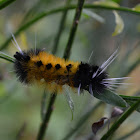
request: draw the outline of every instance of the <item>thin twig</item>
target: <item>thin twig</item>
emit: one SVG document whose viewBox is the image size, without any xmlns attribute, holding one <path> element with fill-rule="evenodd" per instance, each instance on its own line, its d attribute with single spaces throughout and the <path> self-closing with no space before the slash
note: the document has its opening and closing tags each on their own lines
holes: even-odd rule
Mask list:
<svg viewBox="0 0 140 140">
<path fill-rule="evenodd" d="M 67 15 L 68 11 L 68 9 L 64 11 L 60 22 L 60 27 L 59 25 L 58 31 L 56 35 L 53 48 L 52 52 L 54 55 L 57 51 L 60 39 L 61 35 L 63 31 L 66 20 Z M 65 6 L 66 4 L 66 7 L 70 4 L 71 0 L 67 0 Z"/>
<path fill-rule="evenodd" d="M 65 10 L 62 16 L 62 17 L 58 31 L 58 33 L 57 34 L 54 42 L 55 42 L 52 52 L 52 54 L 56 54 L 58 47 L 59 41 L 62 34 L 62 33 L 65 23 L 67 15 L 67 11 L 69 10 L 66 10 L 66 12 Z M 45 103 L 46 99 L 46 98 L 43 97 L 42 108 L 41 106 L 42 110 L 41 112 L 43 112 L 40 114 L 44 114 L 42 116 L 43 119 L 45 117 L 47 110 L 48 109 L 46 109 L 43 107 Z M 67 0 L 66 2 L 66 6 L 70 6 L 69 5 L 71 1 L 72 0 Z M 53 97 L 51 97 L 50 99 L 51 101 Z M 45 113 L 44 110 L 44 108 L 45 109 Z M 45 95 L 45 92 L 44 93 Z"/>
<path fill-rule="evenodd" d="M 50 99 L 49 105 L 44 119 L 42 123 L 41 124 L 37 138 L 37 140 L 43 140 L 47 127 L 50 119 L 50 117 L 52 113 L 53 109 L 53 105 L 55 101 L 57 94 L 54 93 Z M 78 0 L 77 9 L 78 9 L 80 8 L 78 7 L 80 6 L 81 8 L 81 5 L 83 8 L 83 5 L 82 6 L 81 4 L 81 2 L 78 1 L 83 1 L 83 4 L 84 4 L 84 0 Z M 82 14 L 80 12 L 79 14 L 79 10 L 78 11 L 76 10 L 75 16 L 76 14 L 77 16 L 77 11 L 78 13 L 78 15 Z M 76 31 L 77 30 L 74 30 L 74 34 L 71 32 L 69 33 L 72 34 L 75 35 Z M 65 56 L 65 59 L 68 59 L 69 57 L 69 55 Z M 69 52 L 71 50 L 71 46 L 70 45 L 66 47 L 70 47 Z M 77 17 L 75 20 L 75 17 L 73 23 L 74 23 L 76 19 L 77 21 Z M 78 17 L 78 21 L 80 18 L 80 17 L 79 15 Z M 68 51 L 67 53 L 69 53 Z M 80 11 L 81 12 L 81 9 Z M 71 38 L 71 35 L 70 36 Z M 72 43 L 71 44 L 72 46 Z M 80 3 L 80 5 L 79 4 Z"/>
<path fill-rule="evenodd" d="M 53 110 L 53 105 L 55 101 L 56 97 L 57 94 L 54 93 L 51 97 L 47 111 L 43 121 L 42 122 L 38 133 L 37 140 L 43 140 L 45 134 L 46 128 L 47 130 L 48 123 L 50 119 L 51 114 Z"/>
<path fill-rule="evenodd" d="M 0 52 L 0 58 L 1 58 L 10 62 L 14 63 L 15 62 L 14 58 L 2 52 Z"/>
<path fill-rule="evenodd" d="M 131 115 L 134 110 L 136 110 L 140 103 L 140 100 L 137 101 L 130 107 L 123 113 L 125 114 L 121 114 L 123 115 L 116 121 L 117 122 L 112 125 L 112 126 L 104 136 L 103 134 L 103 138 L 102 136 L 101 140 L 107 140 L 112 134 L 113 136 L 113 134 L 119 127 L 129 116 L 130 115 Z"/>
<path fill-rule="evenodd" d="M 75 15 L 72 27 L 71 26 L 70 34 L 66 48 L 64 54 L 64 59 L 65 59 L 69 58 L 72 45 L 74 41 L 76 30 L 77 32 L 77 29 L 81 15 L 83 7 L 85 0 L 78 0 L 78 2 Z"/>
</svg>

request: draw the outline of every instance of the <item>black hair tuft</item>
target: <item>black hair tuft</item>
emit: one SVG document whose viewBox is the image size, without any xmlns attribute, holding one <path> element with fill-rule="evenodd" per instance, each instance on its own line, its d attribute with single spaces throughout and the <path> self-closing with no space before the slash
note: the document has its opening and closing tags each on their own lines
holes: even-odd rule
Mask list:
<svg viewBox="0 0 140 140">
<path fill-rule="evenodd" d="M 16 74 L 20 82 L 28 84 L 26 83 L 30 82 L 27 80 L 27 64 L 30 59 L 31 56 L 34 55 L 38 55 L 41 51 L 40 49 L 36 49 L 34 50 L 32 49 L 26 52 L 24 51 L 22 52 L 15 52 L 17 53 L 13 56 L 15 57 L 14 68 L 16 72 Z M 40 67 L 41 64 L 40 61 L 39 64 L 37 63 Z"/>
<path fill-rule="evenodd" d="M 79 66 L 79 68 L 74 77 L 74 87 L 78 88 L 80 84 L 80 88 L 83 89 L 90 91 L 88 92 L 92 94 L 90 90 L 89 89 L 90 84 L 92 87 L 93 94 L 95 92 L 100 93 L 104 91 L 105 87 L 102 83 L 103 79 L 107 78 L 107 73 L 105 72 L 101 73 L 99 76 L 95 76 L 93 79 L 93 75 L 96 71 L 97 73 L 96 75 L 101 72 L 101 68 L 100 70 L 98 66 L 90 66 L 89 64 L 85 63 L 81 63 Z M 98 73 L 97 71 L 98 69 Z"/>
</svg>

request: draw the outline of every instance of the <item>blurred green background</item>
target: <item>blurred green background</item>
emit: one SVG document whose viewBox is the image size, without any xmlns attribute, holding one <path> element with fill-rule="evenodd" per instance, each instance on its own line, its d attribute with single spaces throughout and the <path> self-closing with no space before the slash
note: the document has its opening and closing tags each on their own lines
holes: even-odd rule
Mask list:
<svg viewBox="0 0 140 140">
<path fill-rule="evenodd" d="M 119 55 L 115 61 L 109 66 L 108 71 L 111 77 L 115 77 L 128 76 L 132 77 L 128 82 L 132 83 L 131 86 L 121 87 L 116 91 L 119 94 L 128 95 L 132 96 L 140 93 L 140 63 L 140 14 L 135 14 L 123 12 L 118 12 L 124 23 L 124 28 L 122 32 L 116 36 L 112 36 L 116 25 L 114 15 L 111 10 L 99 9 L 90 9 L 90 12 L 96 13 L 102 20 L 100 20 L 95 16 L 89 16 L 83 12 L 79 25 L 72 49 L 70 59 L 74 61 L 80 61 L 87 62 L 92 51 L 94 52 L 90 60 L 90 64 L 101 65 L 119 46 Z M 38 132 L 41 120 L 41 102 L 44 91 L 42 88 L 33 86 L 27 86 L 18 82 L 13 69 L 13 64 L 1 59 L 0 60 L 0 140 L 35 140 Z M 92 97 L 86 92 L 80 96 L 79 96 L 71 90 L 75 108 L 74 113 L 74 117 L 71 121 L 71 111 L 67 103 L 65 95 L 63 94 L 58 95 L 54 106 L 54 110 L 50 121 L 46 135 L 45 140 L 61 140 L 73 129 L 83 114 L 84 114 L 94 106 L 99 100 Z M 10 32 L 15 32 L 22 25 L 23 25 L 41 13 L 65 5 L 65 1 L 63 0 L 22 0 L 18 0 L 0 11 L 0 46 L 11 36 Z M 36 42 L 37 48 L 45 48 L 46 52 L 51 52 L 55 43 L 54 40 L 58 31 L 59 26 L 62 15 L 62 13 L 57 13 L 46 17 L 40 20 L 27 29 L 21 32 L 16 38 L 22 50 L 27 50 L 35 47 L 35 33 L 36 35 Z M 88 140 L 92 139 L 92 131 L 91 126 L 93 122 L 98 121 L 101 117 L 110 115 L 113 106 L 107 104 L 103 104 L 98 108 L 96 109 L 78 130 L 71 138 L 73 140 Z M 131 131 L 135 128 L 140 125 L 139 112 L 134 112 L 116 132 L 112 139 L 115 140 Z M 65 49 L 73 19 L 75 10 L 69 10 L 68 13 L 64 29 L 58 46 L 58 50 L 56 56 L 62 57 Z M 119 5 L 131 8 L 139 4 L 140 0 L 116 0 Z M 11 42 L 6 49 L 0 50 L 4 52 L 12 57 L 17 50 Z M 138 140 L 140 136 L 139 130 L 138 132 L 126 139 L 129 140 Z M 98 133 L 99 138 L 107 131 L 107 127 Z M 87 0 L 86 3 L 92 4 L 95 0 Z M 48 103 L 50 96 L 48 93 L 46 104 Z M 77 1 L 72 0 L 71 3 L 76 4 Z"/>
</svg>

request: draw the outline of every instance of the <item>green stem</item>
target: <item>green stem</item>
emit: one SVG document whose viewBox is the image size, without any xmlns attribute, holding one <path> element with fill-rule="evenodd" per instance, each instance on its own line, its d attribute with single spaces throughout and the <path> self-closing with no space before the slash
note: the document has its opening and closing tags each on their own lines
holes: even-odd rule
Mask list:
<svg viewBox="0 0 140 140">
<path fill-rule="evenodd" d="M 122 95 L 118 95 L 121 96 L 124 100 L 129 101 L 135 101 L 140 100 L 140 97 L 138 96 L 130 96 Z"/>
<path fill-rule="evenodd" d="M 48 126 L 48 123 L 50 119 L 51 114 L 53 110 L 53 105 L 55 101 L 57 93 L 56 95 L 55 92 L 52 96 L 50 101 L 49 104 L 46 115 L 45 115 L 44 119 L 41 124 L 37 138 L 37 140 L 43 140 L 47 126 Z"/>
<path fill-rule="evenodd" d="M 70 52 L 73 42 L 74 42 L 75 34 L 76 33 L 79 22 L 81 15 L 83 7 L 85 0 L 78 0 L 78 2 L 75 15 L 73 23 L 70 31 L 70 35 L 68 41 L 65 51 L 64 55 L 64 59 L 65 59 L 69 58 L 70 54 Z"/>
<path fill-rule="evenodd" d="M 53 109 L 53 105 L 55 101 L 57 95 L 58 94 L 54 93 L 50 100 L 46 115 L 45 116 L 45 117 L 40 127 L 39 132 L 37 138 L 37 140 L 43 140 L 47 127 L 50 119 L 50 117 L 52 113 Z M 70 58 L 68 57 L 70 56 L 66 56 L 66 59 Z M 83 0 L 79 0 L 78 3 L 79 4 L 79 1 L 85 1 Z M 77 14 L 77 10 L 76 12 L 75 16 Z M 78 5 L 77 5 L 78 8 L 80 6 Z M 70 52 L 70 49 L 69 50 Z"/>
<path fill-rule="evenodd" d="M 21 32 L 29 27 L 38 21 L 47 16 L 57 13 L 67 10 L 74 9 L 76 8 L 76 5 L 72 5 L 68 7 L 61 7 L 45 12 L 40 14 L 27 23 L 20 27 L 14 34 L 16 36 L 20 34 L 20 32 Z M 120 11 L 127 12 L 135 14 L 140 14 L 140 11 L 136 11 L 129 8 L 121 7 L 111 7 L 105 6 L 86 4 L 85 3 L 84 8 L 97 9 L 101 9 L 112 10 L 116 10 Z M 7 47 L 10 41 L 11 41 L 11 37 L 8 39 L 7 39 L 1 47 L 0 50 L 1 50 Z"/>
<path fill-rule="evenodd" d="M 124 113 L 112 126 L 104 136 L 103 134 L 103 138 L 102 136 L 101 140 L 107 140 L 119 127 L 128 117 L 130 114 L 131 116 L 131 114 L 135 109 L 136 111 L 136 109 L 139 105 L 140 104 L 140 100 L 139 100 L 135 102 L 132 106 L 127 109 Z"/>
<path fill-rule="evenodd" d="M 118 11 L 127 12 L 134 14 L 140 14 L 140 11 L 137 11 L 129 8 L 123 7 L 117 7 L 109 6 L 97 5 L 91 4 L 93 5 L 89 4 L 85 4 L 84 8 L 98 9 L 103 9 L 110 10 L 114 10 Z"/>
<path fill-rule="evenodd" d="M 0 52 L 0 58 L 1 58 L 10 62 L 14 63 L 15 61 L 16 60 L 12 57 L 4 53 Z"/>
<path fill-rule="evenodd" d="M 0 10 L 6 7 L 13 2 L 17 0 L 4 0 L 0 2 Z"/>
<path fill-rule="evenodd" d="M 68 9 L 64 11 L 60 22 L 60 27 L 59 25 L 58 31 L 56 35 L 53 48 L 52 52 L 54 55 L 57 51 L 60 39 L 61 35 L 63 31 L 66 20 L 67 15 L 68 11 Z M 69 6 L 69 5 L 71 1 L 72 0 L 67 0 L 65 5 L 68 6 Z"/>
</svg>

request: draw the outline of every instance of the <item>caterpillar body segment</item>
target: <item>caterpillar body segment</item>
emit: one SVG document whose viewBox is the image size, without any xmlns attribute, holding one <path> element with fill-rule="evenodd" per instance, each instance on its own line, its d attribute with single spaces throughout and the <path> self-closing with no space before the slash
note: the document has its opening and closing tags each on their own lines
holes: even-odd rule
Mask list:
<svg viewBox="0 0 140 140">
<path fill-rule="evenodd" d="M 18 53 L 17 51 L 15 55 L 14 54 L 15 59 L 14 66 L 17 76 L 20 82 L 27 84 L 39 83 L 40 84 L 46 85 L 46 87 L 52 91 L 61 91 L 62 94 L 63 85 L 67 85 L 73 88 L 76 88 L 79 96 L 82 90 L 87 90 L 93 97 L 95 92 L 99 94 L 104 92 L 105 89 L 112 91 L 112 92 L 121 85 L 127 85 L 127 83 L 122 83 L 122 81 L 130 77 L 113 78 L 109 78 L 109 77 L 106 71 L 107 67 L 116 59 L 118 50 L 115 51 L 101 66 L 91 65 L 87 63 L 79 62 L 68 61 L 60 58 L 48 53 L 43 50 L 35 49 L 36 50 L 23 51 L 22 52 L 20 48 Z"/>
<path fill-rule="evenodd" d="M 32 50 L 25 52 L 24 50 L 21 54 L 21 52 L 16 52 L 15 56 L 14 54 L 15 60 L 14 67 L 18 78 L 21 82 L 27 84 L 31 84 L 35 82 L 40 83 L 46 84 L 48 86 L 46 87 L 51 87 L 55 88 L 56 86 L 58 87 L 62 87 L 63 85 L 67 85 L 73 88 L 77 88 L 78 89 L 78 93 L 80 94 L 82 90 L 87 90 L 92 94 L 95 92 L 102 93 L 103 91 L 106 87 L 104 83 L 103 84 L 104 79 L 108 78 L 107 74 L 104 70 L 102 73 L 103 68 L 102 70 L 99 66 L 90 65 L 86 63 L 80 62 L 67 61 L 65 60 L 48 53 L 42 50 Z"/>
</svg>

